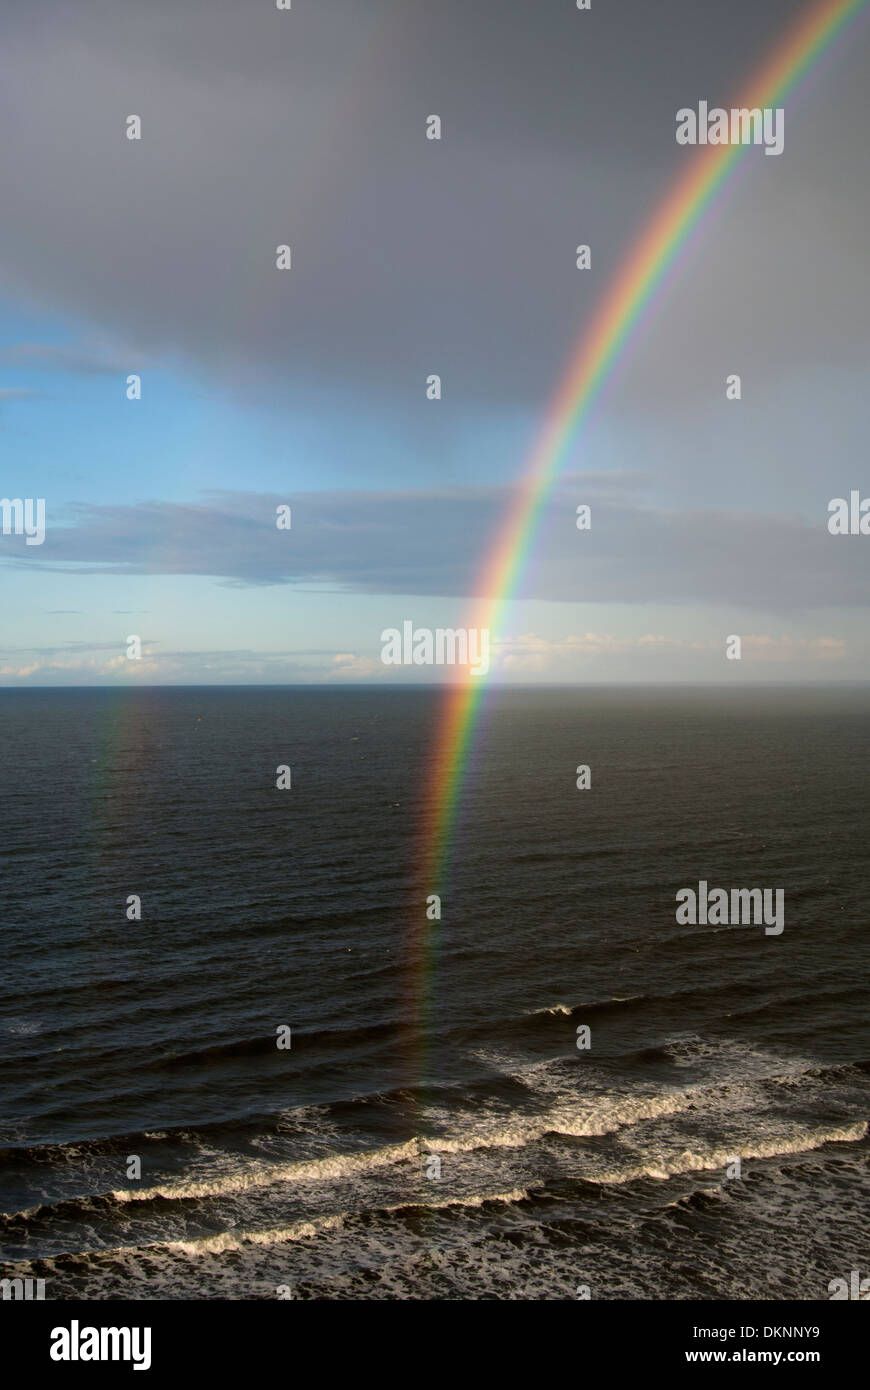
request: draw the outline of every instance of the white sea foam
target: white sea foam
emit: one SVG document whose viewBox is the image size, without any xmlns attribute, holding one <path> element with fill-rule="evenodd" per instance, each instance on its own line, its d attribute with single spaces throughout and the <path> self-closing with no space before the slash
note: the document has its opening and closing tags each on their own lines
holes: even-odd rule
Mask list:
<svg viewBox="0 0 870 1390">
<path fill-rule="evenodd" d="M 209 1236 L 144 1244 L 138 1247 L 124 1247 L 93 1252 L 95 1254 L 112 1258 L 161 1252 L 170 1254 L 195 1255 L 206 1253 L 218 1254 L 252 1245 L 269 1246 L 308 1239 L 343 1227 L 352 1213 L 341 1212 L 318 1218 L 302 1220 L 282 1226 L 263 1229 L 236 1228 Z M 381 1206 L 366 1213 L 367 1217 L 388 1216 L 408 1208 L 417 1207 L 433 1210 L 452 1208 L 479 1208 L 488 1203 L 511 1204 L 529 1200 L 529 1189 L 516 1188 L 510 1190 L 443 1198 L 435 1201 L 412 1201 Z"/>
<path fill-rule="evenodd" d="M 278 1183 L 293 1183 L 338 1180 L 419 1157 L 419 1143 L 414 1139 L 399 1144 L 354 1154 L 339 1154 L 317 1159 L 287 1163 L 255 1164 L 219 1176 L 197 1178 L 182 1182 L 156 1185 L 140 1189 L 125 1189 L 113 1191 L 110 1195 L 120 1202 L 146 1201 L 158 1197 L 177 1200 L 233 1195 Z"/>
<path fill-rule="evenodd" d="M 838 1127 L 776 1137 L 767 1142 L 740 1144 L 705 1151 L 684 1149 L 681 1153 L 618 1169 L 601 1168 L 587 1175 L 590 1181 L 603 1184 L 623 1184 L 643 1178 L 665 1180 L 686 1173 L 723 1169 L 738 1156 L 746 1161 L 775 1158 L 814 1151 L 829 1143 L 844 1143 L 860 1141 L 867 1135 L 868 1123 L 860 1121 Z"/>
</svg>

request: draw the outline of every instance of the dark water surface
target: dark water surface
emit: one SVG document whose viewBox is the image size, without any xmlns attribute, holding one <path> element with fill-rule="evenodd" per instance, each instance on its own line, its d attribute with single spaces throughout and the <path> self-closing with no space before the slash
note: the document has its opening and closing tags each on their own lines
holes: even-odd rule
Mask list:
<svg viewBox="0 0 870 1390">
<path fill-rule="evenodd" d="M 827 1298 L 830 1280 L 870 1269 L 866 1123 L 870 1115 L 870 1015 L 867 1010 L 870 693 L 862 689 L 494 691 L 468 786 L 453 874 L 430 959 L 421 957 L 420 826 L 431 742 L 442 698 L 435 690 L 165 688 L 136 690 L 0 690 L 2 849 L 0 884 L 0 1243 L 3 1273 L 46 1277 L 48 1298 L 271 1297 L 283 1283 L 298 1297 L 572 1298 L 583 1283 L 595 1298 Z M 704 879 L 712 886 L 784 888 L 785 931 L 769 937 L 761 926 L 677 926 L 675 893 Z M 576 790 L 577 764 L 592 765 L 592 790 Z M 292 790 L 275 789 L 277 765 L 292 766 Z M 292 1027 L 292 1049 L 276 1049 L 278 1026 Z M 142 921 L 125 916 L 131 894 L 142 897 Z M 591 1050 L 575 1047 L 580 1024 L 592 1028 Z M 141 1157 L 142 1179 L 127 1178 L 129 1155 Z M 742 1178 L 725 1176 L 739 1154 Z"/>
</svg>

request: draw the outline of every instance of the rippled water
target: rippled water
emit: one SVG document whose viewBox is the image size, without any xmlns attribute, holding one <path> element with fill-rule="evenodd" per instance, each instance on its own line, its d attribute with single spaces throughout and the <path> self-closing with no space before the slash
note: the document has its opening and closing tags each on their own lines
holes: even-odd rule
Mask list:
<svg viewBox="0 0 870 1390">
<path fill-rule="evenodd" d="M 493 694 L 468 789 L 454 871 L 430 957 L 421 958 L 420 816 L 441 697 L 435 691 L 210 689 L 0 692 L 3 737 L 0 1040 L 0 1202 L 4 1271 L 46 1276 L 48 1297 L 273 1297 L 281 1284 L 298 1297 L 573 1297 L 586 1284 L 595 1298 L 828 1298 L 827 1283 L 867 1264 L 867 1120 L 870 1116 L 865 776 L 870 695 L 862 690 L 505 691 Z M 702 879 L 717 887 L 783 887 L 786 928 L 677 926 L 675 892 Z M 592 791 L 576 790 L 575 767 L 592 765 Z M 292 765 L 292 791 L 276 790 L 275 769 Z M 278 1026 L 293 1028 L 291 1050 L 276 1049 Z M 131 894 L 142 897 L 142 921 L 126 919 Z M 577 1051 L 576 1029 L 591 1027 L 592 1049 Z M 127 1177 L 129 1155 L 141 1157 L 142 1179 Z M 742 1178 L 725 1176 L 739 1154 Z"/>
</svg>

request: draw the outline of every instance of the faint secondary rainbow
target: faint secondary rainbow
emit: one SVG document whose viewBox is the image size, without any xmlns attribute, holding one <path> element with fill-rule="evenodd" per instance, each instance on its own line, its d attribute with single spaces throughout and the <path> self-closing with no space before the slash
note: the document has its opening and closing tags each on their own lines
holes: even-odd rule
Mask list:
<svg viewBox="0 0 870 1390">
<path fill-rule="evenodd" d="M 642 315 L 690 235 L 740 159 L 753 146 L 709 145 L 692 150 L 689 167 L 671 188 L 615 276 L 588 329 L 582 335 L 553 398 L 523 478 L 481 572 L 476 591 L 485 596 L 469 625 L 489 629 L 493 642 L 498 640 L 503 613 L 524 569 L 542 509 L 561 470 L 568 449 L 613 370 Z M 423 830 L 423 868 L 426 893 L 443 893 L 449 869 L 453 838 L 471 748 L 485 692 L 485 678 L 469 676 L 449 688 L 441 716 Z M 737 107 L 778 106 L 870 0 L 815 0 L 804 11 L 753 78 Z M 411 968 L 426 970 L 427 943 Z"/>
</svg>

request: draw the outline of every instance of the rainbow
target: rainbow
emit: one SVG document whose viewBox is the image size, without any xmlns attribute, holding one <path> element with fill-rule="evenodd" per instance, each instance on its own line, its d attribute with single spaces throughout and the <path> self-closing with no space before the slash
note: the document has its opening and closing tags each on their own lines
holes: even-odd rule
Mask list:
<svg viewBox="0 0 870 1390">
<path fill-rule="evenodd" d="M 497 642 L 505 609 L 524 570 L 542 510 L 559 475 L 568 450 L 669 269 L 748 147 L 737 145 L 707 145 L 692 152 L 690 166 L 669 191 L 616 274 L 587 330 L 582 335 L 547 411 L 545 423 L 480 576 L 475 592 L 486 597 L 470 625 L 488 629 Z M 438 730 L 424 816 L 422 866 L 426 894 L 443 893 L 448 875 L 455 828 L 485 689 L 483 677 L 468 677 L 449 686 Z M 869 0 L 813 0 L 755 75 L 738 107 L 779 106 L 867 4 Z M 425 980 L 434 930 L 427 920 L 422 951 L 414 950 L 413 970 L 422 969 Z M 418 985 L 416 1007 L 425 1014 L 426 1005 Z"/>
</svg>

